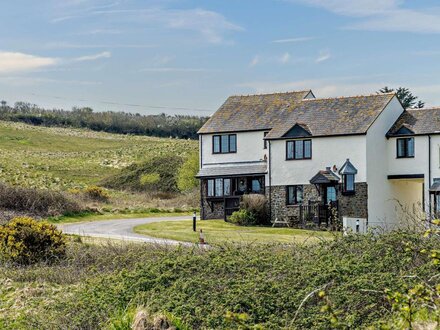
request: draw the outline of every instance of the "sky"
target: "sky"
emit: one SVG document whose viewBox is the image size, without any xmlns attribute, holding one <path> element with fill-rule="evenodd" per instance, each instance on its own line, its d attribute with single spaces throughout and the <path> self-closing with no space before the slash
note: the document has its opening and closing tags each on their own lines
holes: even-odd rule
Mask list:
<svg viewBox="0 0 440 330">
<path fill-rule="evenodd" d="M 409 88 L 429 106 L 440 106 L 440 5 L 437 1 L 369 0 L 94 0 L 15 0 L 0 3 L 0 98 L 10 103 L 25 101 L 43 106 L 69 109 L 75 106 L 89 106 L 98 111 L 125 111 L 146 114 L 156 113 L 210 115 L 231 95 L 312 89 L 317 97 L 345 96 L 374 93 L 384 86 Z"/>
</svg>

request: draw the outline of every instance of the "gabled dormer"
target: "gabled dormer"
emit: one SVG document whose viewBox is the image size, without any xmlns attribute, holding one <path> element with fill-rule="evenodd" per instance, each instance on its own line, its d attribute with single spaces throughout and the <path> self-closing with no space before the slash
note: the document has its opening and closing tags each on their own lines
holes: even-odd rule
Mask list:
<svg viewBox="0 0 440 330">
<path fill-rule="evenodd" d="M 310 130 L 306 124 L 298 123 L 296 123 L 289 131 L 285 133 L 283 137 L 288 138 L 295 138 L 308 137 L 312 136 L 312 134 Z"/>
</svg>

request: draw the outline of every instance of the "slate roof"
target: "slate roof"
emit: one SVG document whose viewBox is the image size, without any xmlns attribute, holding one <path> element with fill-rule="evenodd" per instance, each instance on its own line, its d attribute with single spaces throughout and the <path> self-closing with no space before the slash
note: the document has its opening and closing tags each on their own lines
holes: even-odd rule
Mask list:
<svg viewBox="0 0 440 330">
<path fill-rule="evenodd" d="M 393 126 L 388 132 L 387 136 L 396 136 L 403 135 L 405 134 L 400 134 L 399 130 L 403 127 L 413 132 L 412 134 L 409 131 L 406 135 L 418 135 L 440 133 L 440 108 L 431 108 L 427 109 L 412 109 L 404 111 L 402 114 Z"/>
<path fill-rule="evenodd" d="M 322 184 L 335 182 L 339 182 L 340 179 L 331 169 L 327 168 L 326 170 L 322 170 L 317 173 L 310 181 L 311 184 Z"/>
<path fill-rule="evenodd" d="M 358 171 L 355 167 L 350 161 L 348 158 L 346 161 L 340 169 L 339 172 L 339 174 L 344 175 L 357 174 L 358 172 Z"/>
<path fill-rule="evenodd" d="M 231 96 L 226 101 L 211 117 L 198 132 L 199 134 L 256 130 L 264 130 L 273 128 L 274 121 L 282 118 L 286 118 L 293 108 L 301 102 L 311 91 L 303 91 L 282 93 L 255 95 L 241 96 Z"/>
<path fill-rule="evenodd" d="M 313 136 L 325 136 L 344 135 L 365 134 L 371 125 L 385 108 L 395 95 L 394 93 L 387 93 L 385 94 L 377 94 L 365 96 L 344 97 L 338 98 L 309 99 L 304 100 L 291 111 L 284 116 L 279 116 L 274 127 L 266 137 L 266 139 L 277 139 L 282 138 L 292 127 L 298 123 L 306 124 L 308 128 Z"/>
<path fill-rule="evenodd" d="M 267 174 L 267 165 L 265 162 L 260 164 L 246 165 L 224 166 L 216 166 L 218 167 L 211 166 L 202 168 L 196 176 L 196 178 L 208 177 L 225 176 L 236 176 L 240 175 L 261 174 Z"/>
</svg>

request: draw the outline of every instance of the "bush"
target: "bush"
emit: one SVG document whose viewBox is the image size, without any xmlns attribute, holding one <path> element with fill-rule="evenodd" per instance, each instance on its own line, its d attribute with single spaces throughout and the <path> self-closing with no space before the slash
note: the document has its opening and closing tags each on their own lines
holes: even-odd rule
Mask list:
<svg viewBox="0 0 440 330">
<path fill-rule="evenodd" d="M 160 180 L 160 175 L 157 173 L 150 173 L 141 176 L 140 181 L 141 185 L 146 186 L 152 186 L 157 184 Z"/>
<path fill-rule="evenodd" d="M 230 218 L 231 222 L 236 224 L 246 226 L 267 224 L 269 220 L 267 208 L 267 202 L 265 196 L 258 194 L 252 194 L 248 195 L 244 195 L 241 202 L 240 206 L 240 210 L 233 213 Z"/>
<path fill-rule="evenodd" d="M 178 187 L 181 192 L 188 192 L 197 187 L 200 181 L 195 177 L 199 170 L 199 153 L 194 153 L 188 158 L 179 170 L 178 175 L 177 183 Z"/>
<path fill-rule="evenodd" d="M 97 201 L 107 202 L 108 201 L 110 197 L 107 191 L 102 188 L 103 187 L 94 186 L 90 186 L 85 189 L 85 194 L 90 198 Z"/>
<path fill-rule="evenodd" d="M 41 216 L 52 216 L 69 213 L 76 213 L 81 211 L 81 206 L 75 201 L 63 194 L 58 192 L 28 188 L 14 187 L 0 183 L 0 208 L 8 210 L 18 211 Z"/>
<path fill-rule="evenodd" d="M 46 222 L 40 222 L 28 217 L 23 217 L 19 218 L 15 218 L 7 224 L 0 227 L 0 257 L 5 261 L 21 264 L 31 264 L 42 261 L 50 262 L 65 255 L 66 248 L 66 244 L 64 236 L 54 225 Z"/>
<path fill-rule="evenodd" d="M 230 216 L 229 221 L 232 223 L 239 225 L 246 226 L 255 225 L 257 222 L 255 217 L 254 214 L 244 209 L 240 209 L 240 210 L 235 212 Z"/>
<path fill-rule="evenodd" d="M 256 224 L 265 224 L 269 223 L 269 219 L 267 207 L 267 201 L 265 196 L 260 194 L 252 194 L 248 195 L 244 195 L 241 203 L 240 208 L 246 210 L 250 213 L 252 213 L 255 218 Z"/>
<path fill-rule="evenodd" d="M 177 174 L 182 164 L 182 158 L 173 154 L 172 156 L 163 156 L 152 158 L 146 162 L 142 163 L 134 164 L 123 169 L 117 174 L 106 179 L 101 183 L 104 187 L 121 190 L 138 191 L 171 192 L 169 193 L 178 192 L 177 183 Z M 142 178 L 146 178 L 149 181 L 147 185 L 143 185 Z M 150 184 L 151 179 L 156 179 L 159 175 L 159 180 L 153 184 Z"/>
</svg>

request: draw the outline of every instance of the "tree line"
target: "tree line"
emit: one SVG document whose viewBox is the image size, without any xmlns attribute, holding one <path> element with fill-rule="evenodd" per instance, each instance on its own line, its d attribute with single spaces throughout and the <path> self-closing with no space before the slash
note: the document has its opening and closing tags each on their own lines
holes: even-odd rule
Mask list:
<svg viewBox="0 0 440 330">
<path fill-rule="evenodd" d="M 163 113 L 156 115 L 142 115 L 138 113 L 116 112 L 112 111 L 98 112 L 94 112 L 92 108 L 86 107 L 80 108 L 75 106 L 72 110 L 54 109 L 45 109 L 33 104 L 25 102 L 16 102 L 13 106 L 9 106 L 5 101 L 0 101 L 0 120 L 19 122 L 38 126 L 59 127 L 87 128 L 96 131 L 102 131 L 110 133 L 154 136 L 159 137 L 171 137 L 187 139 L 197 139 L 197 132 L 201 126 L 205 123 L 208 117 L 204 117 L 191 115 L 168 115 Z"/>
</svg>

